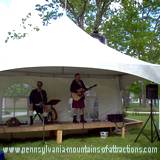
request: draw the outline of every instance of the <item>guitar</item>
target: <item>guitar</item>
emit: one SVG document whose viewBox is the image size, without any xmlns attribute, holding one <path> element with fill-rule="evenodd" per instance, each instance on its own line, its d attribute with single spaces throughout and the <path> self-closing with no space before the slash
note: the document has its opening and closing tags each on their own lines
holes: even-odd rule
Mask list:
<svg viewBox="0 0 160 160">
<path fill-rule="evenodd" d="M 95 87 L 97 87 L 97 84 L 93 84 L 95 85 L 89 87 L 86 89 L 81 89 L 83 88 L 78 89 L 76 93 L 72 92 L 71 95 L 73 99 L 73 100 L 78 101 L 82 98 L 84 97 L 84 93 L 89 90 L 90 90 Z"/>
</svg>

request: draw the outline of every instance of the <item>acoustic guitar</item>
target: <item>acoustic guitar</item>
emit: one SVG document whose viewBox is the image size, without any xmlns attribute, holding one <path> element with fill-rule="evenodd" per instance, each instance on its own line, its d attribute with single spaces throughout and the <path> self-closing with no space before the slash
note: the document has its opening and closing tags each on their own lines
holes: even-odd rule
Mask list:
<svg viewBox="0 0 160 160">
<path fill-rule="evenodd" d="M 90 90 L 95 87 L 97 87 L 97 84 L 95 84 L 91 86 L 86 89 L 81 89 L 83 88 L 78 89 L 76 93 L 72 92 L 71 95 L 73 99 L 73 100 L 78 101 L 82 98 L 84 97 L 84 93 L 89 90 Z"/>
</svg>

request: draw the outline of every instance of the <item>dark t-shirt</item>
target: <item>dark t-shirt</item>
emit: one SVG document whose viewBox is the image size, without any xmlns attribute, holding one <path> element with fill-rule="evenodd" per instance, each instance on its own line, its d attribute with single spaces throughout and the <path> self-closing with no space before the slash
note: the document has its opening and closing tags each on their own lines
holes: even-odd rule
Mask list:
<svg viewBox="0 0 160 160">
<path fill-rule="evenodd" d="M 30 103 L 30 104 L 34 104 L 33 105 L 41 103 L 46 104 L 47 102 L 47 94 L 45 90 L 37 91 L 39 90 L 36 89 L 32 90 L 29 97 Z"/>
<path fill-rule="evenodd" d="M 70 91 L 76 93 L 78 89 L 82 88 L 85 89 L 86 89 L 86 88 L 82 80 L 81 79 L 78 83 L 76 80 L 73 80 L 70 87 Z"/>
</svg>

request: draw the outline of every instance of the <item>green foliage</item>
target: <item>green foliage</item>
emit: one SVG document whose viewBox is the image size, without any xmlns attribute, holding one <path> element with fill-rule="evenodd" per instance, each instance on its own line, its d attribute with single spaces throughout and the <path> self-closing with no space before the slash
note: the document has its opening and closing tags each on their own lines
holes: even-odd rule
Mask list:
<svg viewBox="0 0 160 160">
<path fill-rule="evenodd" d="M 141 91 L 141 83 L 138 81 L 134 82 L 134 83 L 130 85 L 129 90 L 131 93 L 135 93 L 134 94 L 138 99 L 140 97 Z"/>
<path fill-rule="evenodd" d="M 14 98 L 18 97 L 16 98 L 21 97 L 27 97 L 29 94 L 31 90 L 31 87 L 27 84 L 15 84 L 11 85 L 10 87 L 8 87 L 6 91 L 5 91 L 3 96 L 10 97 L 16 97 Z"/>
<path fill-rule="evenodd" d="M 92 0 L 94 1 L 87 0 L 67 0 L 67 4 L 66 8 L 67 14 L 77 25 L 83 29 L 84 29 L 90 33 L 91 32 L 95 29 L 96 29 L 100 28 L 102 21 L 103 20 L 107 18 L 105 17 L 109 17 L 110 10 L 110 6 L 112 2 L 117 2 L 121 0 Z M 35 10 L 38 11 L 39 15 L 42 19 L 43 25 L 47 25 L 54 19 L 62 15 L 62 10 L 65 6 L 65 1 L 63 0 L 45 0 L 44 5 L 38 4 L 35 6 Z M 18 32 L 19 31 L 12 30 L 12 31 L 8 33 L 8 36 L 5 42 L 8 42 L 9 39 L 19 39 L 24 38 L 27 34 L 26 32 L 22 33 Z M 39 30 L 31 25 L 33 24 L 27 24 L 28 19 L 32 16 L 30 12 L 25 18 L 22 18 L 22 25 L 24 29 L 30 27 L 28 28 L 34 29 L 34 27 L 36 31 Z M 25 26 L 24 24 L 25 21 Z"/>
<path fill-rule="evenodd" d="M 23 31 L 20 32 L 14 29 L 12 31 L 8 31 L 8 34 L 6 40 L 5 38 L 5 43 L 6 43 L 11 39 L 15 40 L 16 39 L 20 39 L 24 38 L 29 34 L 26 32 L 26 28 L 27 29 L 31 31 L 38 31 L 40 30 L 38 26 L 33 26 L 29 21 L 32 15 L 31 13 L 28 13 L 25 18 L 22 18 L 21 21 L 20 28 L 24 31 L 22 32 Z"/>
<path fill-rule="evenodd" d="M 14 39 L 12 40 L 19 39 L 26 37 L 27 33 L 16 32 L 15 30 L 11 30 L 13 31 L 9 31 L 8 34 L 7 38 L 6 38 L 5 42 L 6 44 L 9 40 L 10 39 Z"/>
<path fill-rule="evenodd" d="M 124 53 L 135 57 L 140 59 L 154 63 L 159 63 L 160 58 L 160 54 L 158 54 L 160 50 L 159 39 L 160 32 L 159 27 L 159 18 L 157 14 L 160 16 L 160 2 L 155 3 L 154 1 L 145 1 L 141 4 L 131 0 L 124 0 L 120 3 L 122 7 L 117 14 L 114 13 L 110 18 L 109 20 L 104 23 L 104 33 L 106 36 L 108 41 L 108 45 L 109 45 Z"/>
<path fill-rule="evenodd" d="M 54 19 L 58 19 L 56 18 L 62 15 L 62 12 L 60 11 L 59 10 L 60 5 L 59 0 L 46 0 L 45 4 L 42 5 L 38 4 L 35 6 L 35 11 L 36 9 L 39 13 L 39 15 L 42 19 L 43 23 L 43 25 L 48 25 L 50 21 L 50 20 Z"/>
<path fill-rule="evenodd" d="M 98 29 L 101 24 L 102 20 L 103 19 L 105 15 L 106 17 L 108 10 L 109 12 L 109 7 L 112 2 L 117 2 L 120 0 L 92 0 L 94 1 L 86 0 L 67 0 L 67 4 L 66 8 L 67 14 L 77 25 L 83 29 L 86 27 L 88 28 L 88 27 L 92 26 L 92 30 L 94 28 Z M 62 15 L 61 10 L 59 7 L 65 8 L 65 1 L 63 0 L 46 0 L 44 4 L 43 5 L 37 4 L 36 6 L 36 10 L 40 12 L 39 14 L 43 20 L 43 24 L 45 25 L 49 23 L 52 19 L 56 19 L 57 17 Z"/>
</svg>

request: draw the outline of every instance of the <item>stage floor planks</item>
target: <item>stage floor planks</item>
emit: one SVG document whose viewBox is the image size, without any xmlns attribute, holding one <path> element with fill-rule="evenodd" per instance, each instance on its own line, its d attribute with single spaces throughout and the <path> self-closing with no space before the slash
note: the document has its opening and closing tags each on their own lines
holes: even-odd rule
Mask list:
<svg viewBox="0 0 160 160">
<path fill-rule="evenodd" d="M 70 122 L 62 122 L 58 123 L 50 124 L 45 125 L 44 129 L 42 124 L 35 124 L 31 126 L 29 125 L 23 125 L 16 127 L 14 127 L 0 126 L 0 134 L 11 133 L 18 133 L 31 132 L 44 131 L 42 130 L 49 131 L 56 131 L 57 139 L 57 143 L 62 143 L 62 141 L 63 131 L 72 130 L 81 130 L 85 129 L 86 130 L 93 129 L 110 128 L 116 127 L 116 124 L 112 122 L 106 121 L 100 121 L 96 122 L 89 122 L 82 124 L 84 123 L 75 123 L 77 124 Z M 122 137 L 126 136 L 125 135 L 125 128 L 130 126 L 133 125 L 142 125 L 143 123 L 142 121 L 127 119 L 125 123 L 124 122 L 124 126 L 122 129 Z M 120 123 L 119 125 L 121 125 Z"/>
<path fill-rule="evenodd" d="M 107 128 L 117 127 L 115 125 L 115 123 L 106 121 L 101 121 L 97 122 L 93 122 L 83 123 L 77 123 L 77 124 L 69 122 L 65 122 L 50 124 L 45 125 L 45 131 L 60 130 L 72 130 L 89 129 Z M 29 125 L 23 125 L 16 127 L 14 127 L 0 126 L 0 133 L 13 133 L 26 132 L 43 131 L 43 125 L 41 124 L 35 124 L 31 126 Z M 125 126 L 136 125 L 136 124 L 140 124 L 144 123 L 142 121 L 134 120 L 130 120 L 127 122 L 125 122 Z"/>
</svg>

